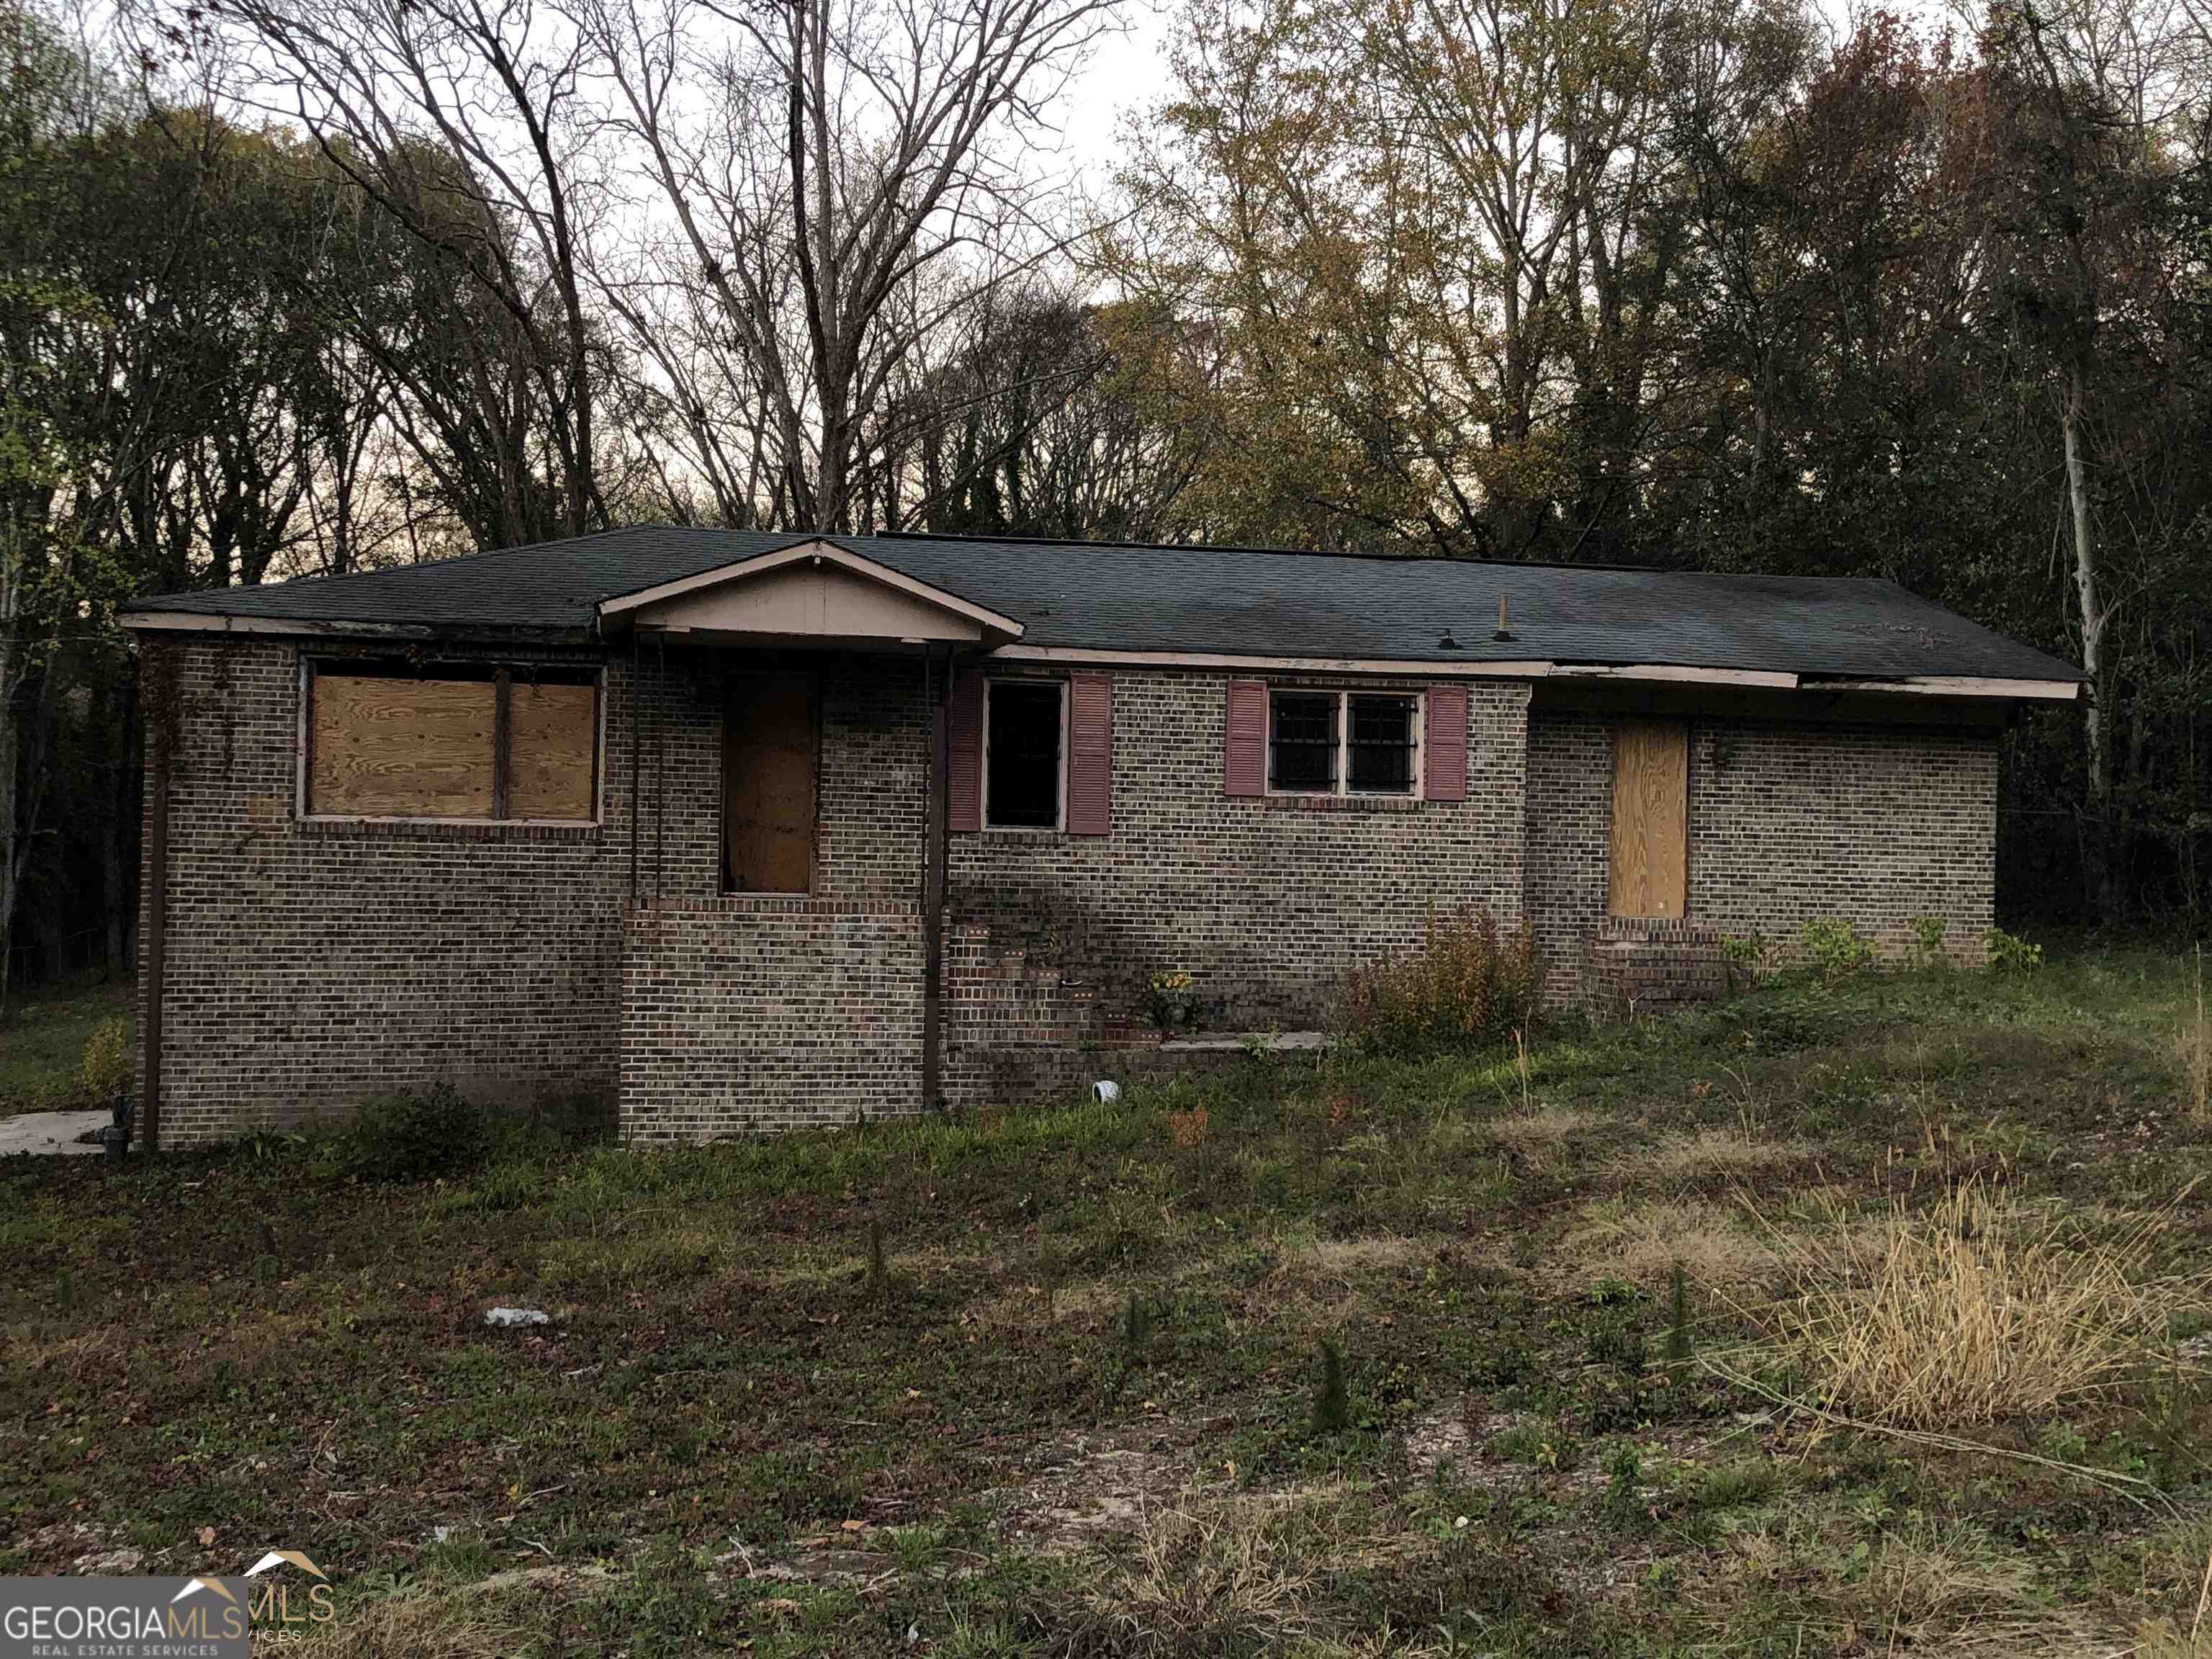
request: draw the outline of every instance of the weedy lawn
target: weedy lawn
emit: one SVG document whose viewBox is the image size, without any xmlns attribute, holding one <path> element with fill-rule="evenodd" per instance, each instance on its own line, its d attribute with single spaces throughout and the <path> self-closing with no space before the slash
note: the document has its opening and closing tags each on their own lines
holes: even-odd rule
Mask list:
<svg viewBox="0 0 2212 1659">
<path fill-rule="evenodd" d="M 119 982 L 74 990 L 38 991 L 12 998 L 5 1017 L 0 1017 L 0 1118 L 24 1112 L 98 1108 L 106 1103 L 93 1097 L 81 1070 L 85 1049 L 101 1028 L 120 1020 L 126 1039 L 134 1017 L 131 986 Z"/>
<path fill-rule="evenodd" d="M 108 1172 L 94 1161 L 0 1168 L 0 1572 L 239 1571 L 266 1548 L 303 1549 L 332 1573 L 340 1616 L 294 1650 L 331 1655 L 1086 1655 L 2210 1653 L 2212 1133 L 2188 1095 L 2188 976 L 2171 957 L 2100 951 L 2014 975 L 1949 973 L 1773 985 L 1726 1007 L 1625 1027 L 1553 1032 L 1519 1056 L 1244 1058 L 1222 1076 L 998 1115 L 660 1152 L 577 1143 L 546 1125 L 508 1127 L 467 1171 L 413 1185 L 369 1178 L 356 1148 L 277 1139 Z M 495 1302 L 547 1309 L 541 1331 L 487 1330 Z"/>
</svg>

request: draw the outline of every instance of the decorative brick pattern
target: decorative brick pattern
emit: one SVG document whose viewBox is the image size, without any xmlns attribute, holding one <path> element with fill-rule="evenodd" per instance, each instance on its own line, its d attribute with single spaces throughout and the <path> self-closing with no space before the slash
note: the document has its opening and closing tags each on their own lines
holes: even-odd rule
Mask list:
<svg viewBox="0 0 2212 1659">
<path fill-rule="evenodd" d="M 1948 947 L 1961 961 L 1978 959 L 1982 936 L 1993 920 L 1996 742 L 1988 732 L 1923 727 L 1892 728 L 1715 718 L 1692 721 L 1688 924 L 1699 935 L 1760 935 L 1786 957 L 1808 920 L 1844 919 L 1869 936 L 1886 959 L 1902 956 L 1917 915 L 1944 916 Z M 1612 782 L 1610 729 L 1605 716 L 1535 709 L 1529 740 L 1529 904 L 1545 969 L 1546 996 L 1557 1003 L 1613 994 L 1606 969 L 1593 980 L 1592 958 L 1606 915 Z M 1687 959 L 1677 964 L 1676 983 L 1712 977 Z M 1611 953 L 1651 962 L 1656 945 Z"/>
</svg>

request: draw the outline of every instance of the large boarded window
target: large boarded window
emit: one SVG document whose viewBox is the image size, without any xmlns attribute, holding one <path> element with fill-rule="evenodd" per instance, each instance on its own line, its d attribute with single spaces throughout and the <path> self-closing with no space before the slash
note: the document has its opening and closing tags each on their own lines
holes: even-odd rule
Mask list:
<svg viewBox="0 0 2212 1659">
<path fill-rule="evenodd" d="M 1609 909 L 1616 916 L 1680 919 L 1685 915 L 1686 894 L 1688 750 L 1686 723 L 1673 720 L 1623 720 L 1613 731 L 1613 800 L 1609 866 Z"/>
<path fill-rule="evenodd" d="M 585 823 L 597 816 L 598 678 L 589 672 L 434 664 L 421 672 L 360 663 L 311 664 L 307 678 L 307 807 L 310 816 Z"/>
<path fill-rule="evenodd" d="M 517 820 L 574 821 L 594 819 L 598 704 L 596 683 L 511 680 L 509 789 L 507 816 Z"/>
</svg>

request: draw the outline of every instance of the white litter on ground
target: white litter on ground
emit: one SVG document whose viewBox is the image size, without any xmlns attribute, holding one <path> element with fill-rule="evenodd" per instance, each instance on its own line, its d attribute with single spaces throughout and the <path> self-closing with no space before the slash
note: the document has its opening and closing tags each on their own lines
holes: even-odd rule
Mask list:
<svg viewBox="0 0 2212 1659">
<path fill-rule="evenodd" d="M 551 1322 L 550 1316 L 541 1310 L 518 1307 L 495 1306 L 486 1311 L 485 1322 L 493 1328 L 501 1328 L 547 1325 Z"/>
</svg>

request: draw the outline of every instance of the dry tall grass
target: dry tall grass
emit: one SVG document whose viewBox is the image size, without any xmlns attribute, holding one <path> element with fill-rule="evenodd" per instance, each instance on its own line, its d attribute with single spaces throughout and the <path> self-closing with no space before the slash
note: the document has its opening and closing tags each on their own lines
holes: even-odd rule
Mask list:
<svg viewBox="0 0 2212 1659">
<path fill-rule="evenodd" d="M 1894 1205 L 1881 1226 L 1839 1224 L 1814 1237 L 1768 1230 L 1795 1293 L 1766 1316 L 1788 1350 L 1824 1384 L 1832 1402 L 1863 1419 L 1921 1429 L 1957 1427 L 2037 1412 L 2113 1387 L 2142 1365 L 2163 1303 L 2145 1283 L 2145 1271 L 2169 1211 L 2137 1218 L 2111 1237 L 2093 1242 L 2069 1237 L 2059 1224 L 2032 1217 L 1975 1180 L 1924 1212 Z"/>
<path fill-rule="evenodd" d="M 1624 1181 L 1658 1186 L 1722 1176 L 1737 1176 L 1808 1158 L 1812 1148 L 1803 1140 L 1760 1139 L 1736 1131 L 1710 1126 L 1688 1133 L 1668 1133 L 1610 1156 L 1605 1164 L 1607 1172 Z"/>
<path fill-rule="evenodd" d="M 1578 1268 L 1589 1275 L 1608 1270 L 1642 1285 L 1662 1285 L 1678 1262 L 1700 1286 L 1747 1285 L 1765 1280 L 1776 1267 L 1774 1253 L 1762 1239 L 1741 1225 L 1736 1212 L 1717 1205 L 1695 1200 L 1680 1203 L 1643 1203 L 1571 1231 L 1564 1248 Z"/>
<path fill-rule="evenodd" d="M 1304 1633 L 1310 1579 L 1256 1516 L 1232 1506 L 1210 1516 L 1173 1510 L 1150 1516 L 1138 1540 L 1135 1559 L 1091 1589 L 1086 1603 L 1087 1620 L 1070 1646 L 1080 1654 L 1114 1654 L 1117 1659 L 1164 1659 L 1165 1656 L 1273 1651 Z"/>
</svg>

